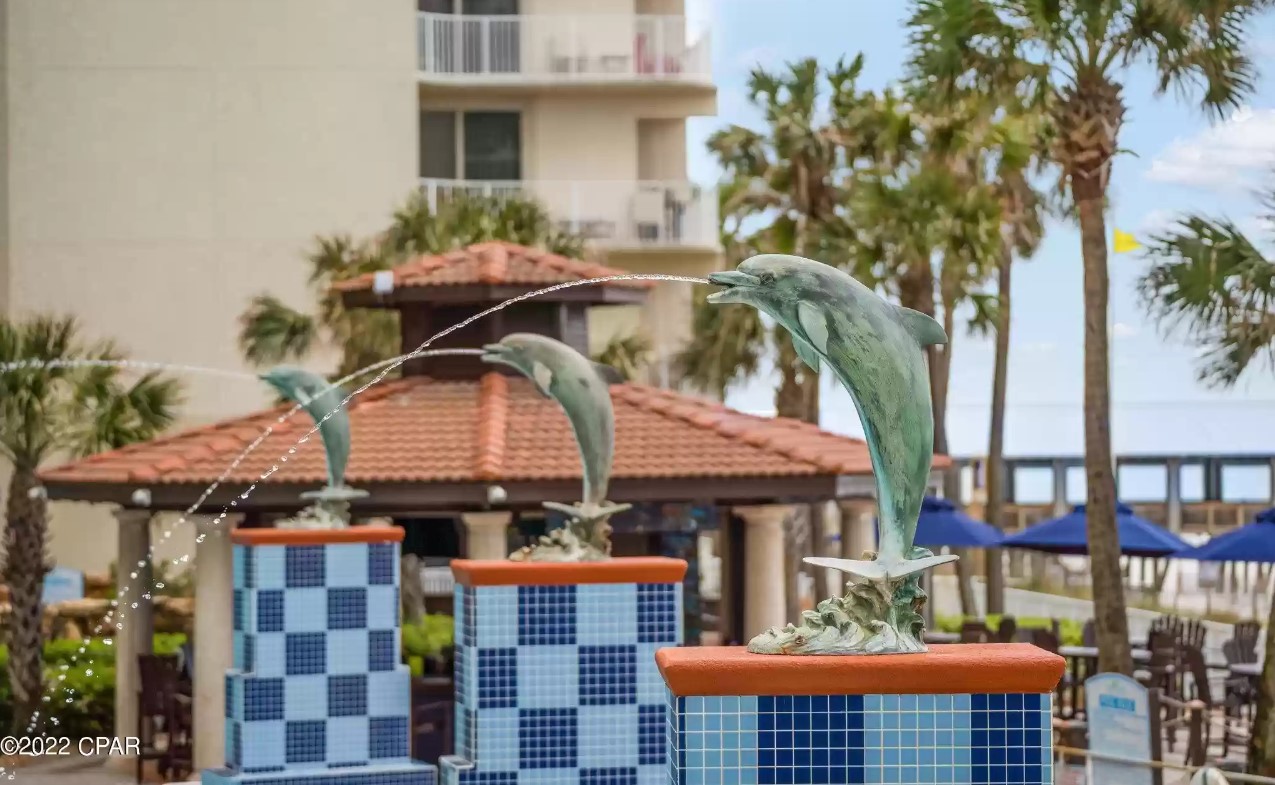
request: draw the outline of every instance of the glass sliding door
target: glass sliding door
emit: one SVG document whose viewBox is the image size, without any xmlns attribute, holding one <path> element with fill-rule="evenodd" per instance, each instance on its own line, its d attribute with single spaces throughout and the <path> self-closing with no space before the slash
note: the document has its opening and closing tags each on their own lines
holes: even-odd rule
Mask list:
<svg viewBox="0 0 1275 785">
<path fill-rule="evenodd" d="M 462 0 L 462 15 L 482 18 L 463 20 L 464 73 L 516 73 L 520 71 L 520 42 L 521 36 L 518 0 Z M 510 17 L 504 19 L 494 17 Z"/>
<path fill-rule="evenodd" d="M 516 112 L 466 112 L 463 118 L 463 177 L 467 180 L 491 180 L 516 181 L 521 179 L 521 163 L 520 114 Z"/>
</svg>

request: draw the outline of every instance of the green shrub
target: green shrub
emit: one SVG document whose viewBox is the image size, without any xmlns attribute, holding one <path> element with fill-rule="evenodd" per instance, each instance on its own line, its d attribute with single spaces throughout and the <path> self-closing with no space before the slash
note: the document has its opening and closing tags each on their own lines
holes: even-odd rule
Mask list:
<svg viewBox="0 0 1275 785">
<path fill-rule="evenodd" d="M 1083 622 L 1063 618 L 1060 622 L 1060 645 L 1079 646 L 1083 641 Z M 947 616 L 940 615 L 935 617 L 935 626 L 940 632 L 959 633 L 965 621 L 980 621 L 975 617 Z M 1020 630 L 1034 628 L 1051 629 L 1052 619 L 1041 617 L 1023 617 L 1015 619 Z M 991 613 L 985 620 L 989 627 L 994 631 L 998 628 L 1002 616 Z"/>
<path fill-rule="evenodd" d="M 46 694 L 51 698 L 44 706 L 48 717 L 56 718 L 57 724 L 45 724 L 43 733 L 76 738 L 113 734 L 114 727 L 115 669 L 115 649 L 100 639 L 92 639 L 81 654 L 82 641 L 58 640 L 48 642 L 44 649 Z M 12 706 L 7 670 L 8 650 L 0 645 L 0 727 L 7 730 L 13 723 Z M 153 651 L 158 654 L 174 654 L 185 641 L 185 636 L 178 634 L 156 634 L 153 641 Z M 132 729 L 126 729 L 123 733 L 133 733 Z"/>
<path fill-rule="evenodd" d="M 412 657 L 424 658 L 441 656 L 454 645 L 453 635 L 454 623 L 453 617 L 442 614 L 425 614 L 415 621 L 411 622 L 404 621 L 402 628 L 402 644 L 403 652 L 410 662 Z"/>
</svg>

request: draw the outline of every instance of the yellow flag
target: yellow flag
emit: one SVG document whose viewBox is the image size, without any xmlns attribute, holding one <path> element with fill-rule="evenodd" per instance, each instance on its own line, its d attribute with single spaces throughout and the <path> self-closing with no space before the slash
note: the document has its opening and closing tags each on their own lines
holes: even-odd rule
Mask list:
<svg viewBox="0 0 1275 785">
<path fill-rule="evenodd" d="M 1142 245 L 1137 241 L 1133 235 L 1117 229 L 1114 232 L 1114 252 L 1118 254 L 1132 252 L 1142 248 Z"/>
</svg>

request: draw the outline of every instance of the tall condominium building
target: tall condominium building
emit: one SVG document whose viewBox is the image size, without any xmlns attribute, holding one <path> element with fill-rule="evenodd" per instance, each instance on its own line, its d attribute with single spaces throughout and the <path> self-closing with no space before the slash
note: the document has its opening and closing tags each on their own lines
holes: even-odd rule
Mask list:
<svg viewBox="0 0 1275 785">
<path fill-rule="evenodd" d="M 418 187 L 435 200 L 461 189 L 495 193 L 525 192 L 542 201 L 562 226 L 587 235 L 609 264 L 637 271 L 703 273 L 718 264 L 714 189 L 687 182 L 686 118 L 716 111 L 707 36 L 689 35 L 682 0 L 205 0 L 203 0 L 0 0 L 0 309 L 8 316 L 42 312 L 73 313 L 90 336 L 115 338 L 134 358 L 232 369 L 244 367 L 237 344 L 240 315 L 254 294 L 270 292 L 299 309 L 313 306 L 304 256 L 318 234 L 366 236 L 383 228 L 391 211 Z M 643 309 L 596 314 L 593 333 L 600 341 L 641 328 L 656 343 L 655 382 L 667 378 L 665 361 L 687 331 L 690 308 L 688 286 L 659 288 Z M 206 422 L 266 404 L 269 394 L 254 380 L 189 377 L 183 421 Z M 55 552 L 64 564 L 86 568 L 105 567 L 113 537 L 85 538 L 75 516 L 55 515 Z"/>
</svg>

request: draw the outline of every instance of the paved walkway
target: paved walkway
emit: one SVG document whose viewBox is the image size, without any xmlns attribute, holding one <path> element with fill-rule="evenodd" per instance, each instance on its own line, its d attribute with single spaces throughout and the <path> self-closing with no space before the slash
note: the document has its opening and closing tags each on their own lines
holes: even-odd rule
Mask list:
<svg viewBox="0 0 1275 785">
<path fill-rule="evenodd" d="M 132 785 L 135 779 L 131 772 L 127 772 L 107 767 L 105 758 L 74 758 L 51 759 L 23 766 L 16 770 L 12 785 Z M 8 781 L 0 777 L 0 783 L 7 785 Z"/>
</svg>

